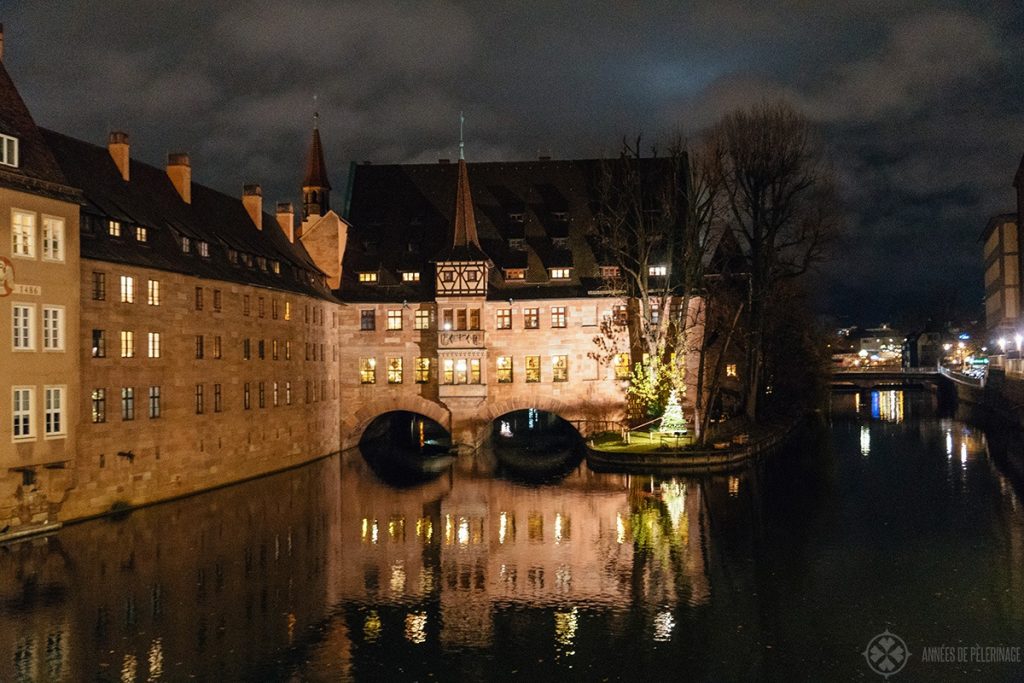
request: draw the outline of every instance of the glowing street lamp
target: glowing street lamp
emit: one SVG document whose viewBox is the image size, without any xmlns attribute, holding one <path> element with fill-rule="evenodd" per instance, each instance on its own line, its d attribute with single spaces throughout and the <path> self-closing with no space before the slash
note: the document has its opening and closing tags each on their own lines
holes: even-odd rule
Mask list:
<svg viewBox="0 0 1024 683">
<path fill-rule="evenodd" d="M 1020 333 L 1016 334 L 1015 339 L 1018 351 L 1019 353 L 1021 350 L 1021 345 L 1023 340 L 1024 342 L 1024 336 L 1023 336 Z"/>
<path fill-rule="evenodd" d="M 1006 347 L 1006 340 L 1003 336 L 998 340 L 998 344 L 1001 350 L 1001 351 L 1005 353 Z"/>
</svg>

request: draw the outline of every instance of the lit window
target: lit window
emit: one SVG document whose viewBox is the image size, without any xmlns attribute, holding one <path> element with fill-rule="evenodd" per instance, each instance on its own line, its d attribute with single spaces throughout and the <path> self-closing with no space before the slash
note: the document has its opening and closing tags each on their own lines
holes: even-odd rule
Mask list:
<svg viewBox="0 0 1024 683">
<path fill-rule="evenodd" d="M 32 213 L 14 210 L 12 214 L 12 255 L 31 258 L 35 258 L 35 227 L 36 215 Z"/>
<path fill-rule="evenodd" d="M 120 299 L 122 303 L 134 303 L 135 296 L 134 277 L 123 275 L 120 278 Z"/>
<path fill-rule="evenodd" d="M 400 356 L 396 358 L 388 358 L 387 363 L 387 368 L 388 384 L 399 384 L 403 382 L 403 360 Z"/>
<path fill-rule="evenodd" d="M 358 281 L 361 283 L 376 283 L 378 280 L 378 272 L 360 272 L 358 275 Z"/>
<path fill-rule="evenodd" d="M 205 241 L 199 241 L 198 244 L 198 252 L 200 256 L 205 257 L 209 257 L 209 244 Z"/>
<path fill-rule="evenodd" d="M 186 236 L 181 236 L 181 246 L 182 252 L 188 254 L 191 250 L 191 243 L 190 239 Z"/>
<path fill-rule="evenodd" d="M 272 385 L 272 405 L 276 408 L 279 404 L 279 383 L 275 381 Z"/>
<path fill-rule="evenodd" d="M 401 273 L 403 282 L 409 282 L 414 283 L 420 281 L 420 272 L 405 271 Z"/>
<path fill-rule="evenodd" d="M 499 356 L 497 359 L 497 379 L 498 383 L 511 383 L 513 380 L 513 358 L 510 356 Z"/>
<path fill-rule="evenodd" d="M 480 313 L 480 309 L 469 309 L 468 313 L 469 317 L 469 324 L 468 329 L 473 330 L 479 330 L 481 326 L 480 323 L 481 318 Z"/>
<path fill-rule="evenodd" d="M 430 376 L 431 359 L 428 357 L 419 357 L 416 359 L 415 378 L 415 382 L 421 384 L 429 382 Z"/>
<path fill-rule="evenodd" d="M 649 276 L 663 276 L 667 275 L 667 266 L 661 265 L 655 266 L 650 266 L 648 270 L 649 272 Z"/>
<path fill-rule="evenodd" d="M 65 420 L 63 420 L 63 387 L 43 387 L 43 433 L 47 436 L 61 436 L 65 431 Z"/>
<path fill-rule="evenodd" d="M 121 237 L 121 225 L 120 221 L 114 220 L 108 220 L 108 235 L 114 237 Z"/>
<path fill-rule="evenodd" d="M 525 360 L 526 370 L 525 382 L 532 383 L 540 382 L 541 378 L 541 361 L 540 356 L 526 356 Z"/>
<path fill-rule="evenodd" d="M 415 312 L 415 330 L 428 330 L 430 327 L 430 310 L 426 309 L 420 309 Z"/>
<path fill-rule="evenodd" d="M 35 436 L 32 416 L 34 399 L 34 387 L 13 387 L 12 392 L 13 440 L 31 439 Z"/>
<path fill-rule="evenodd" d="M 525 280 L 526 274 L 526 269 L 505 269 L 504 272 L 506 280 Z"/>
<path fill-rule="evenodd" d="M 737 377 L 737 365 L 733 363 L 731 364 L 727 364 L 726 369 L 726 373 L 727 377 Z"/>
<path fill-rule="evenodd" d="M 557 382 L 566 382 L 568 379 L 568 355 L 556 355 L 552 357 L 552 370 L 553 372 L 552 381 Z"/>
<path fill-rule="evenodd" d="M 59 307 L 45 307 L 42 309 L 43 317 L 43 349 L 51 351 L 62 351 L 64 348 L 64 309 Z"/>
<path fill-rule="evenodd" d="M 551 311 L 552 321 L 552 328 L 566 328 L 566 307 L 552 307 Z"/>
<path fill-rule="evenodd" d="M 624 304 L 618 304 L 613 307 L 612 313 L 614 322 L 619 325 L 626 325 L 628 321 L 628 307 Z"/>
<path fill-rule="evenodd" d="M 127 330 L 123 330 L 120 332 L 121 352 L 121 358 L 130 358 L 134 357 L 134 338 L 133 331 Z"/>
<path fill-rule="evenodd" d="M 618 266 L 601 266 L 600 269 L 601 277 L 605 279 L 614 279 L 619 277 L 620 271 Z"/>
<path fill-rule="evenodd" d="M 243 388 L 243 408 L 247 410 L 251 409 L 251 400 L 250 383 L 244 383 Z"/>
<path fill-rule="evenodd" d="M 511 329 L 512 325 L 512 309 L 499 309 L 496 314 L 496 325 L 497 329 Z"/>
<path fill-rule="evenodd" d="M 134 420 L 135 411 L 134 410 L 134 388 L 130 387 L 126 387 L 121 389 L 121 413 L 123 421 L 129 421 Z"/>
<path fill-rule="evenodd" d="M 524 322 L 524 329 L 539 329 L 539 308 L 525 308 L 523 312 Z"/>
<path fill-rule="evenodd" d="M 147 281 L 147 305 L 160 306 L 160 281 L 151 279 Z"/>
<path fill-rule="evenodd" d="M 285 399 L 286 405 L 292 405 L 291 383 L 290 381 L 285 381 Z"/>
<path fill-rule="evenodd" d="M 143 243 L 148 242 L 148 231 L 146 227 L 140 226 L 136 226 L 135 231 L 135 238 L 137 242 Z"/>
<path fill-rule="evenodd" d="M 45 260 L 56 261 L 64 261 L 64 240 L 65 224 L 62 218 L 56 217 L 44 216 L 42 221 L 43 225 L 43 244 L 42 257 Z"/>
<path fill-rule="evenodd" d="M 628 380 L 631 374 L 630 363 L 630 353 L 617 353 L 614 357 L 615 378 L 621 380 Z"/>
<path fill-rule="evenodd" d="M 571 269 L 567 268 L 551 268 L 550 271 L 550 279 L 569 279 Z"/>
<path fill-rule="evenodd" d="M 29 304 L 12 304 L 13 350 L 33 351 L 35 347 L 34 317 L 35 313 L 35 305 Z"/>
<path fill-rule="evenodd" d="M 284 310 L 284 320 L 291 320 L 291 305 L 289 301 L 286 300 Z"/>
<path fill-rule="evenodd" d="M 93 423 L 104 423 L 106 420 L 106 394 L 104 388 L 97 388 L 92 390 L 91 399 L 91 414 Z"/>
<path fill-rule="evenodd" d="M 403 324 L 402 309 L 389 309 L 387 312 L 387 330 L 402 330 Z"/>
<path fill-rule="evenodd" d="M 19 142 L 18 138 L 6 135 L 0 135 L 0 164 L 15 167 L 19 166 L 19 161 L 18 146 Z"/>
<path fill-rule="evenodd" d="M 360 331 L 370 331 L 375 330 L 375 311 L 371 309 L 360 310 Z"/>
<path fill-rule="evenodd" d="M 376 381 L 376 375 L 375 371 L 376 365 L 376 358 L 359 358 L 360 376 L 360 382 L 363 384 L 374 384 Z"/>
</svg>

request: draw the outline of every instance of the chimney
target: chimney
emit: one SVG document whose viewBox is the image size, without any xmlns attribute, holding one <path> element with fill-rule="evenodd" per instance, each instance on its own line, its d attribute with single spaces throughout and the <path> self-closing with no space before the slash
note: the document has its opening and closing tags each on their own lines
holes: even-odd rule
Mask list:
<svg viewBox="0 0 1024 683">
<path fill-rule="evenodd" d="M 262 230 L 262 192 L 260 184 L 247 184 L 243 186 L 242 202 L 252 221 L 258 230 Z"/>
<path fill-rule="evenodd" d="M 4 40 L 4 36 L 3 25 L 4 24 L 0 23 L 0 61 L 2 61 L 3 57 Z"/>
<path fill-rule="evenodd" d="M 294 209 L 291 202 L 278 202 L 276 209 L 276 217 L 280 227 L 290 242 L 294 243 L 295 239 L 294 224 Z"/>
<path fill-rule="evenodd" d="M 128 182 L 130 178 L 130 151 L 129 138 L 127 133 L 123 131 L 113 131 L 109 134 L 108 141 L 108 150 L 124 181 Z"/>
<path fill-rule="evenodd" d="M 190 205 L 191 201 L 191 172 L 189 156 L 187 153 L 169 153 L 168 158 L 166 173 L 184 202 Z"/>
</svg>

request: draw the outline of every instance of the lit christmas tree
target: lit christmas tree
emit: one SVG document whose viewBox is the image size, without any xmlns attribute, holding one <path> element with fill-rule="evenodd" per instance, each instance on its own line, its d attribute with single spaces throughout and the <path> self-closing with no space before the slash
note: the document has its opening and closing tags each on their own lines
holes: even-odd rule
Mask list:
<svg viewBox="0 0 1024 683">
<path fill-rule="evenodd" d="M 683 416 L 682 406 L 676 391 L 674 389 L 670 394 L 668 402 L 661 422 L 660 431 L 664 433 L 686 433 L 687 429 L 686 422 Z"/>
</svg>

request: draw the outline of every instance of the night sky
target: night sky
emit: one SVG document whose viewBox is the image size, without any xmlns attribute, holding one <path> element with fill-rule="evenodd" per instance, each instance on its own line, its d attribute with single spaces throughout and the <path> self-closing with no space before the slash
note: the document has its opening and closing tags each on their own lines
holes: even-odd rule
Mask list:
<svg viewBox="0 0 1024 683">
<path fill-rule="evenodd" d="M 990 215 L 1014 209 L 1011 182 L 1024 149 L 1024 3 L 851 2 L 809 13 L 826 3 L 713 1 L 689 3 L 524 3 L 508 9 L 504 3 L 208 2 L 36 0 L 3 4 L 6 64 L 39 124 L 103 145 L 112 127 L 130 132 L 134 156 L 161 166 L 168 151 L 189 151 L 196 180 L 236 195 L 246 181 L 263 183 L 265 201 L 296 200 L 316 94 L 326 154 L 339 205 L 350 161 L 425 162 L 457 155 L 458 111 L 465 110 L 468 160 L 529 160 L 541 152 L 561 159 L 613 155 L 623 135 L 642 132 L 652 143 L 678 132 L 694 135 L 726 111 L 770 98 L 785 97 L 819 124 L 841 181 L 848 213 L 848 234 L 816 276 L 822 310 L 862 324 L 981 314 L 982 279 L 980 233 Z"/>
</svg>

